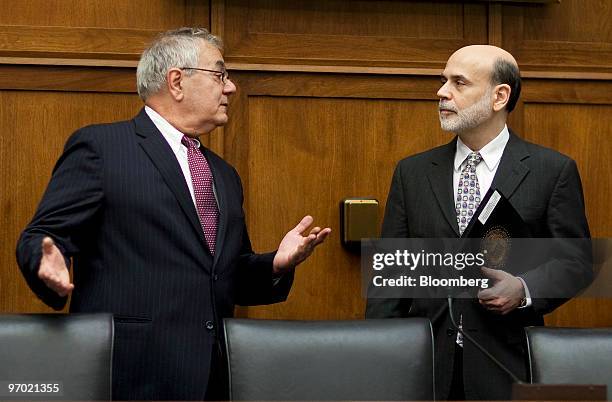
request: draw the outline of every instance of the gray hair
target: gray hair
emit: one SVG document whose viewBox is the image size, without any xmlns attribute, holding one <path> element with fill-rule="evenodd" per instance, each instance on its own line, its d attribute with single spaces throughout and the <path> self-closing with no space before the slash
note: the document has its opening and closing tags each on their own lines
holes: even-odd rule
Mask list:
<svg viewBox="0 0 612 402">
<path fill-rule="evenodd" d="M 511 90 L 508 102 L 505 107 L 508 113 L 513 111 L 519 99 L 521 91 L 521 78 L 518 66 L 507 60 L 499 57 L 494 63 L 493 70 L 491 77 L 491 81 L 493 85 L 506 84 L 510 86 Z"/>
<path fill-rule="evenodd" d="M 165 85 L 167 72 L 172 68 L 193 67 L 198 67 L 200 46 L 203 40 L 222 51 L 222 41 L 205 29 L 185 27 L 165 32 L 159 35 L 148 48 L 144 50 L 137 67 L 137 90 L 141 99 L 145 100 L 159 91 Z M 185 74 L 190 75 L 194 71 L 186 69 Z"/>
</svg>

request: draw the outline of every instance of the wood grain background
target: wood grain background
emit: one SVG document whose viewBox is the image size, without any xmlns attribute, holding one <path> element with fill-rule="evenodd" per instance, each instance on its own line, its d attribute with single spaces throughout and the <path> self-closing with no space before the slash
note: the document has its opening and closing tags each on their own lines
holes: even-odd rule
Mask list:
<svg viewBox="0 0 612 402">
<path fill-rule="evenodd" d="M 142 105 L 135 93 L 135 64 L 144 46 L 157 32 L 181 26 L 205 26 L 225 40 L 225 57 L 239 92 L 231 99 L 231 122 L 203 140 L 237 168 L 243 180 L 246 194 L 245 209 L 254 247 L 261 251 L 274 249 L 286 231 L 308 212 L 335 232 L 310 260 L 300 266 L 289 301 L 275 306 L 236 309 L 239 317 L 307 319 L 350 319 L 363 317 L 364 302 L 360 287 L 359 258 L 340 247 L 338 203 L 343 198 L 361 196 L 376 197 L 384 207 L 393 167 L 399 159 L 449 141 L 450 135 L 440 130 L 436 112 L 438 78 L 448 56 L 461 45 L 488 43 L 504 47 L 517 57 L 524 79 L 523 96 L 509 123 L 522 137 L 566 153 L 577 161 L 583 179 L 589 222 L 594 237 L 611 237 L 612 166 L 610 161 L 612 116 L 612 2 L 605 0 L 564 0 L 560 3 L 380 0 L 139 0 L 0 0 L 0 181 L 0 312 L 50 312 L 28 289 L 15 262 L 14 250 L 18 235 L 31 218 L 67 137 L 79 126 L 133 117 Z M 612 326 L 612 301 L 607 299 L 574 300 L 547 317 L 547 324 L 570 326 Z"/>
</svg>

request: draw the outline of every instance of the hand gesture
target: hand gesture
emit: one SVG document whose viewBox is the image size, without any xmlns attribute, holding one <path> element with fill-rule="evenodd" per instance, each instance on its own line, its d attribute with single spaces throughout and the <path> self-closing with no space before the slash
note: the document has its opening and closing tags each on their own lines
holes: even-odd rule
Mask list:
<svg viewBox="0 0 612 402">
<path fill-rule="evenodd" d="M 66 265 L 64 257 L 53 241 L 50 237 L 45 237 L 42 242 L 42 256 L 40 266 L 38 272 L 38 276 L 46 285 L 60 296 L 66 296 L 74 289 L 74 285 L 70 281 L 69 271 Z"/>
<path fill-rule="evenodd" d="M 331 231 L 330 227 L 322 229 L 317 226 L 311 229 L 306 237 L 302 235 L 313 222 L 312 216 L 305 216 L 296 227 L 291 230 L 285 235 L 280 244 L 273 262 L 273 269 L 276 274 L 283 273 L 295 268 L 299 264 L 305 260 L 313 251 L 316 246 L 324 241 Z"/>
</svg>

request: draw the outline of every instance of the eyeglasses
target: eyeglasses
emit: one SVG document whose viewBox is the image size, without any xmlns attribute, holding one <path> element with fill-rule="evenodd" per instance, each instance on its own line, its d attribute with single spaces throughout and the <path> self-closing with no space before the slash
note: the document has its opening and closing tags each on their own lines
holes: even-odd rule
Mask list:
<svg viewBox="0 0 612 402">
<path fill-rule="evenodd" d="M 224 68 L 222 71 L 209 69 L 190 67 L 183 67 L 180 69 L 187 70 L 195 70 L 209 72 L 213 73 L 220 78 L 222 83 L 225 85 L 227 82 L 229 75 L 229 73 Z"/>
</svg>

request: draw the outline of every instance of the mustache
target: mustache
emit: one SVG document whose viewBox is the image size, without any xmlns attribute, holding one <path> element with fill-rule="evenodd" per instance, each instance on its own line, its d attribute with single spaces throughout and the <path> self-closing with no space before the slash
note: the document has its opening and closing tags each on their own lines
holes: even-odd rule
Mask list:
<svg viewBox="0 0 612 402">
<path fill-rule="evenodd" d="M 449 102 L 445 102 L 441 101 L 440 103 L 439 101 L 439 111 L 444 110 L 455 112 L 455 113 L 458 112 L 458 111 L 454 105 L 453 105 Z"/>
</svg>

